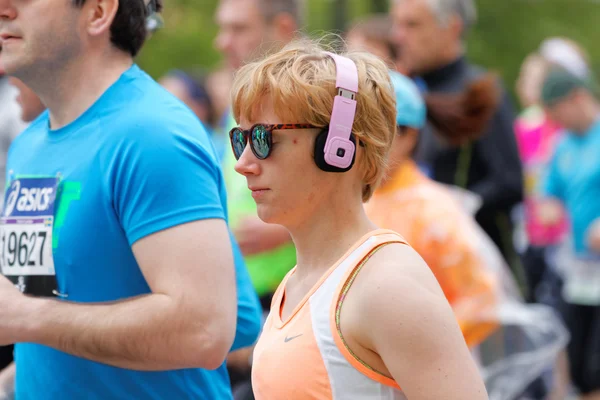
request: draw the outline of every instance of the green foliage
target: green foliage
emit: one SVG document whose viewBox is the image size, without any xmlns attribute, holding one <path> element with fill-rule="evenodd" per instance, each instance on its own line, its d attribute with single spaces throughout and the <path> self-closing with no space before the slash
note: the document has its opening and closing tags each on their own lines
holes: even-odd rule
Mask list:
<svg viewBox="0 0 600 400">
<path fill-rule="evenodd" d="M 570 38 L 578 42 L 589 52 L 594 71 L 599 72 L 600 63 L 600 49 L 596 44 L 600 31 L 597 24 L 600 19 L 600 2 L 592 0 L 478 0 L 479 21 L 468 42 L 468 52 L 471 60 L 499 72 L 506 83 L 512 87 L 517 79 L 521 62 L 528 54 L 535 50 L 544 39 L 551 36 L 562 36 Z"/>
<path fill-rule="evenodd" d="M 518 75 L 520 64 L 527 54 L 536 49 L 544 38 L 551 36 L 566 36 L 578 41 L 589 51 L 596 72 L 600 71 L 600 47 L 596 45 L 599 38 L 600 0 L 478 0 L 479 22 L 468 39 L 468 54 L 472 61 L 498 72 L 511 90 Z M 139 58 L 140 65 L 156 78 L 172 68 L 184 68 L 196 66 L 213 67 L 219 63 L 221 57 L 212 45 L 217 31 L 214 21 L 217 0 L 168 0 L 164 11 L 165 27 L 149 40 Z M 337 28 L 345 21 L 346 25 L 353 19 L 378 9 L 385 5 L 385 0 L 306 0 L 306 31 L 316 33 Z"/>
<path fill-rule="evenodd" d="M 153 78 L 158 78 L 172 68 L 213 67 L 220 61 L 220 55 L 212 45 L 217 32 L 217 28 L 214 22 L 214 16 L 217 0 L 167 0 L 163 12 L 165 26 L 149 39 L 138 57 L 137 61 Z"/>
</svg>

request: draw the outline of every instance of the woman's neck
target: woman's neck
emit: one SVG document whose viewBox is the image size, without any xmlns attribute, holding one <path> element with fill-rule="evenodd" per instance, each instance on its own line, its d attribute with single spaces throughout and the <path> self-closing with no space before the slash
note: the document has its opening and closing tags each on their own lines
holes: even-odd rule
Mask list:
<svg viewBox="0 0 600 400">
<path fill-rule="evenodd" d="M 296 273 L 299 279 L 315 273 L 320 274 L 326 271 L 354 245 L 362 236 L 378 228 L 367 218 L 361 201 L 350 203 L 340 198 L 337 202 L 331 201 L 329 206 L 320 207 L 318 212 L 300 226 L 289 229 L 296 248 L 297 258 L 297 266 Z"/>
</svg>

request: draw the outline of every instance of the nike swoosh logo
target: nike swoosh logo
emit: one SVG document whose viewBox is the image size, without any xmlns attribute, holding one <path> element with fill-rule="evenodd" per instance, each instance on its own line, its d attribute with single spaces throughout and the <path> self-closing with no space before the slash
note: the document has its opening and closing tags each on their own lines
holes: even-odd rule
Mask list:
<svg viewBox="0 0 600 400">
<path fill-rule="evenodd" d="M 303 335 L 304 334 L 300 334 L 295 336 L 289 337 L 286 336 L 284 339 L 285 344 L 286 343 L 294 339 Z"/>
</svg>

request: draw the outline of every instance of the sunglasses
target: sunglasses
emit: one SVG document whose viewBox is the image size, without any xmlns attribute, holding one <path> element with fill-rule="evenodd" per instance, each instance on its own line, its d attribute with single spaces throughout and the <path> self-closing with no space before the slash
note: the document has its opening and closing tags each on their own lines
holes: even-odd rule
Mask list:
<svg viewBox="0 0 600 400">
<path fill-rule="evenodd" d="M 272 139 L 272 132 L 275 130 L 298 129 L 318 129 L 318 127 L 308 124 L 255 124 L 249 130 L 244 130 L 239 127 L 232 128 L 229 134 L 230 140 L 233 152 L 237 161 L 240 158 L 250 138 L 250 147 L 255 157 L 262 160 L 267 158 L 270 154 L 273 146 Z"/>
</svg>

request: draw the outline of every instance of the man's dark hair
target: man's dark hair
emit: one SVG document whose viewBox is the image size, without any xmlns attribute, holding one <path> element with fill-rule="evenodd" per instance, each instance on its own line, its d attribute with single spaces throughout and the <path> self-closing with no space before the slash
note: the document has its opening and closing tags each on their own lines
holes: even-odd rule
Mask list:
<svg viewBox="0 0 600 400">
<path fill-rule="evenodd" d="M 133 58 L 137 55 L 145 41 L 148 34 L 146 23 L 147 17 L 153 12 L 160 12 L 162 9 L 162 0 L 150 0 L 150 4 L 147 7 L 145 0 L 120 0 L 118 9 L 110 28 L 111 38 L 112 44 L 119 49 L 129 53 Z M 81 7 L 85 4 L 86 0 L 72 0 L 75 6 Z"/>
</svg>

